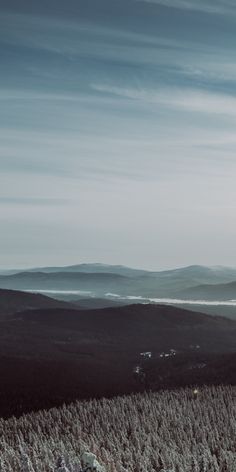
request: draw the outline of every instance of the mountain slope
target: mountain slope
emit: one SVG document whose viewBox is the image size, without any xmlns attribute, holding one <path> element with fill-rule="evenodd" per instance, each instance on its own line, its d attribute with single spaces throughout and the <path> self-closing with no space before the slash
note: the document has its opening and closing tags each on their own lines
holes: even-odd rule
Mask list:
<svg viewBox="0 0 236 472">
<path fill-rule="evenodd" d="M 195 286 L 206 284 L 211 284 L 228 283 L 236 280 L 236 270 L 231 268 L 217 267 L 191 266 L 172 270 L 153 272 L 132 269 L 121 266 L 112 266 L 100 264 L 82 264 L 73 266 L 61 268 L 44 268 L 39 271 L 35 269 L 17 273 L 12 275 L 0 275 L 0 287 L 5 288 L 27 290 L 25 289 L 67 291 L 73 290 L 90 292 L 95 296 L 103 299 L 107 292 L 111 292 L 123 296 L 128 296 L 132 295 L 148 297 L 174 297 L 179 296 L 179 292 Z"/>
<path fill-rule="evenodd" d="M 1 319 L 5 316 L 16 313 L 21 311 L 37 309 L 68 308 L 72 308 L 71 304 L 53 299 L 40 294 L 26 293 L 26 292 L 11 290 L 4 289 L 0 289 L 0 315 Z"/>
<path fill-rule="evenodd" d="M 225 284 L 218 284 L 212 285 L 209 284 L 201 285 L 187 289 L 179 293 L 179 296 L 189 299 L 200 300 L 236 300 L 236 281 Z"/>
<path fill-rule="evenodd" d="M 151 273 L 153 272 L 147 270 L 141 269 L 134 269 L 126 266 L 120 265 L 115 265 L 99 263 L 82 263 L 66 266 L 54 266 L 48 267 L 32 268 L 20 270 L 18 269 L 14 270 L 10 270 L 0 271 L 0 275 L 10 275 L 17 274 L 21 272 L 25 272 L 36 273 L 34 272 L 53 273 L 61 272 L 68 273 L 86 273 L 90 274 L 97 273 L 109 273 L 126 276 L 127 277 L 134 277 Z"/>
<path fill-rule="evenodd" d="M 84 298 L 74 299 L 73 301 L 73 305 L 77 306 L 81 309 L 89 309 L 87 310 L 100 309 L 114 307 L 125 306 L 129 304 L 133 304 L 133 302 L 128 303 L 128 301 L 123 300 L 123 301 L 107 299 L 90 297 L 91 298 Z"/>
<path fill-rule="evenodd" d="M 32 471 L 30 472 L 63 471 L 77 472 L 82 469 L 78 464 L 84 450 L 95 453 L 100 464 L 104 466 L 106 472 L 122 471 L 137 472 L 201 472 L 235 472 L 235 409 L 236 387 L 202 387 L 194 397 L 192 388 L 170 391 L 154 392 L 111 399 L 93 400 L 74 403 L 61 408 L 29 414 L 18 419 L 12 418 L 5 422 L 1 421 L 1 461 L 7 465 L 7 472 Z M 58 468 L 58 457 L 65 457 L 65 466 Z M 24 464 L 38 464 L 33 468 Z"/>
<path fill-rule="evenodd" d="M 0 414 L 19 414 L 23 411 L 53 406 L 77 398 L 106 397 L 152 388 L 159 389 L 167 386 L 190 385 L 196 381 L 200 384 L 217 379 L 218 363 L 214 361 L 215 357 L 236 352 L 236 323 L 230 320 L 191 312 L 174 307 L 153 305 L 132 305 L 124 307 L 92 310 L 44 309 L 20 312 L 9 317 L 1 322 L 0 339 Z M 139 354 L 143 352 L 152 352 L 152 358 L 147 360 Z M 196 365 L 209 364 L 209 370 L 195 369 Z M 175 350 L 175 356 L 170 356 L 171 350 Z M 167 358 L 159 356 L 167 352 Z"/>
<path fill-rule="evenodd" d="M 59 272 L 92 273 L 110 273 L 130 277 L 142 275 L 150 272 L 145 270 L 139 269 L 135 269 L 131 268 L 121 265 L 113 265 L 98 263 L 82 263 L 68 266 L 54 267 L 50 267 L 36 268 L 25 270 L 28 272 L 37 272 L 52 273 Z"/>
<path fill-rule="evenodd" d="M 126 279 L 123 275 L 104 273 L 82 273 L 58 272 L 52 273 L 36 272 L 32 273 L 28 272 L 22 272 L 7 276 L 0 276 L 0 287 L 4 288 L 24 290 L 46 290 L 82 290 L 105 289 L 109 290 L 115 287 L 119 284 L 125 286 Z"/>
<path fill-rule="evenodd" d="M 55 338 L 59 332 L 63 335 L 63 331 L 73 331 L 73 338 L 77 345 L 84 344 L 86 339 L 87 344 L 93 346 L 99 345 L 113 347 L 132 352 L 153 350 L 156 352 L 173 347 L 179 349 L 187 349 L 192 344 L 200 344 L 202 350 L 215 352 L 236 350 L 236 322 L 220 317 L 216 317 L 164 305 L 131 305 L 127 306 L 92 310 L 70 310 L 66 309 L 38 310 L 22 312 L 17 314 L 17 320 L 21 320 L 21 326 L 25 326 L 29 329 L 29 322 L 34 331 L 36 325 L 38 326 L 37 330 L 53 329 Z M 71 347 L 71 343 L 66 341 L 66 345 Z"/>
</svg>

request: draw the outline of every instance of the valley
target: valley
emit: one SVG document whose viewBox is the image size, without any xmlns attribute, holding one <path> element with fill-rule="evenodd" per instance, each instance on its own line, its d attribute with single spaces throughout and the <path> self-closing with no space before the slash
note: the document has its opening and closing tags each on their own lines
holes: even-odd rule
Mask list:
<svg viewBox="0 0 236 472">
<path fill-rule="evenodd" d="M 197 385 L 215 385 L 227 383 L 236 384 L 235 360 L 236 356 L 236 323 L 234 315 L 234 305 L 224 301 L 214 304 L 211 300 L 199 304 L 197 299 L 188 304 L 188 300 L 145 297 L 141 295 L 120 295 L 129 292 L 131 286 L 138 288 L 145 278 L 150 292 L 154 282 L 157 288 L 167 278 L 166 287 L 172 285 L 186 287 L 199 280 L 199 273 L 209 280 L 210 274 L 216 295 L 220 276 L 218 272 L 193 267 L 167 273 L 148 273 L 121 267 L 83 267 L 83 273 L 79 271 L 77 266 L 62 273 L 53 268 L 45 269 L 45 272 L 29 271 L 0 276 L 0 284 L 9 287 L 0 289 L 0 374 L 1 378 L 0 395 L 0 414 L 6 417 L 12 414 L 19 415 L 25 412 L 58 405 L 78 399 L 109 397 L 148 390 L 157 390 Z M 221 280 L 233 275 L 221 269 Z M 192 291 L 198 291 L 198 286 L 193 286 Z M 152 353 L 149 357 L 141 353 Z"/>
</svg>

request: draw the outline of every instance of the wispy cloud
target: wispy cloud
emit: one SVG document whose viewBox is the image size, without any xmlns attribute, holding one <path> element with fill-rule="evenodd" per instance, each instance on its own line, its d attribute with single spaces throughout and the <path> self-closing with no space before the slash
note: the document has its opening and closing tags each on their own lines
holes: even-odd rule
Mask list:
<svg viewBox="0 0 236 472">
<path fill-rule="evenodd" d="M 93 74 L 93 68 L 97 68 L 98 73 L 103 74 L 104 63 L 109 70 L 108 74 L 115 73 L 115 69 L 123 77 L 126 72 L 126 68 L 133 69 L 133 74 L 140 73 L 140 67 L 150 68 L 150 76 L 161 81 L 163 76 L 174 82 L 183 80 L 200 81 L 234 81 L 236 77 L 235 61 L 233 48 L 225 48 L 223 43 L 206 42 L 202 41 L 200 35 L 198 40 L 171 37 L 162 33 L 144 31 L 136 32 L 118 28 L 111 29 L 108 25 L 95 25 L 88 22 L 54 18 L 50 20 L 41 16 L 20 14 L 2 13 L 0 21 L 0 39 L 4 40 L 4 45 L 10 45 L 23 48 L 20 52 L 22 56 L 21 74 L 24 70 L 25 80 L 29 81 L 29 76 L 40 77 L 41 81 L 54 83 L 59 85 L 76 88 L 85 88 L 88 79 L 87 74 Z M 184 7 L 189 9 L 206 8 L 205 2 L 177 0 L 153 0 L 154 3 L 176 7 Z M 36 91 L 32 96 L 36 99 L 69 99 L 69 95 L 52 93 Z M 33 51 L 42 53 L 44 59 L 37 68 L 34 63 L 24 62 L 24 56 Z M 60 60 L 66 60 L 66 67 L 62 70 Z M 53 67 L 50 59 L 52 54 L 56 58 Z M 84 68 L 88 67 L 88 73 L 84 73 Z M 15 94 L 15 98 L 19 99 L 19 95 Z"/>
<path fill-rule="evenodd" d="M 232 261 L 232 249 L 235 237 L 235 210 L 236 140 L 235 135 L 236 117 L 235 15 L 236 5 L 234 0 L 140 0 L 140 4 L 132 0 L 94 2 L 94 10 L 83 0 L 68 0 L 68 16 L 61 7 L 63 0 L 57 0 L 58 8 L 53 12 L 47 2 L 31 0 L 30 5 L 2 12 L 0 19 L 1 62 L 0 91 L 0 185 L 1 245 L 3 261 L 7 266 L 19 252 L 19 262 L 24 266 L 30 253 L 28 264 L 36 264 L 35 257 L 51 258 L 54 252 L 56 261 L 61 253 L 65 263 L 76 258 L 97 259 L 97 253 L 104 259 L 138 265 L 164 266 L 203 261 L 211 263 Z"/>
<path fill-rule="evenodd" d="M 194 42 L 188 41 L 175 40 L 170 38 L 142 32 L 138 33 L 117 28 L 112 29 L 107 26 L 97 25 L 80 21 L 57 19 L 48 19 L 41 16 L 37 16 L 21 14 L 2 13 L 0 21 L 0 38 L 2 38 L 5 44 L 9 44 L 26 47 L 29 49 L 35 49 L 42 50 L 57 54 L 72 57 L 87 56 L 96 56 L 103 58 L 107 56 L 114 60 L 123 58 L 125 59 L 128 54 L 131 61 L 135 59 L 130 52 L 134 53 L 139 50 L 140 60 L 142 51 L 146 48 L 150 49 L 149 57 L 143 57 L 143 62 L 149 62 L 156 48 L 171 49 L 197 50 L 198 46 Z M 128 47 L 128 51 L 124 50 Z"/>
<path fill-rule="evenodd" d="M 170 108 L 193 113 L 196 112 L 207 114 L 214 114 L 232 117 L 236 117 L 236 97 L 226 94 L 210 92 L 197 89 L 177 88 L 163 88 L 155 90 L 135 88 L 125 88 L 100 84 L 91 84 L 92 89 L 105 94 L 109 94 L 127 98 L 131 100 L 136 100 Z"/>
<path fill-rule="evenodd" d="M 135 1 L 160 5 L 177 9 L 203 12 L 211 14 L 236 14 L 236 6 L 234 1 L 226 0 L 215 0 L 211 1 L 199 0 L 137 0 Z"/>
<path fill-rule="evenodd" d="M 65 205 L 70 203 L 67 199 L 53 198 L 49 198 L 39 197 L 41 198 L 33 197 L 22 197 L 18 196 L 16 197 L 8 196 L 10 197 L 4 196 L 0 196 L 0 205 L 6 205 L 23 206 L 27 205 L 34 206 L 52 206 Z"/>
</svg>

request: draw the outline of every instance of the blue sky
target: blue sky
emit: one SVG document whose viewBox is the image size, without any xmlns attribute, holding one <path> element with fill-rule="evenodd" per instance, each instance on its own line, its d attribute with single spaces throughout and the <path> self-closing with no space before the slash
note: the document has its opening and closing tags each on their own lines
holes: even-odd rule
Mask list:
<svg viewBox="0 0 236 472">
<path fill-rule="evenodd" d="M 235 55 L 236 33 L 236 4 L 230 0 L 93 0 L 21 1 L 1 0 L 0 15 L 0 45 L 1 63 L 0 86 L 0 227 L 1 267 L 19 267 L 96 261 L 159 269 L 197 263 L 202 264 L 236 265 L 233 251 L 236 234 L 235 214 L 236 140 L 236 64 Z"/>
</svg>

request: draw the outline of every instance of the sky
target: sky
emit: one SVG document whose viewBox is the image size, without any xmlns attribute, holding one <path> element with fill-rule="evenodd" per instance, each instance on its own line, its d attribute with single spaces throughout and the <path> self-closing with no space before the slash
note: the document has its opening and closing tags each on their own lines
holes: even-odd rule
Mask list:
<svg viewBox="0 0 236 472">
<path fill-rule="evenodd" d="M 235 0 L 25 0 L 1 0 L 0 15 L 0 268 L 74 264 L 82 262 L 103 262 L 157 270 L 193 264 L 236 266 L 235 246 L 236 234 L 236 9 Z"/>
</svg>

